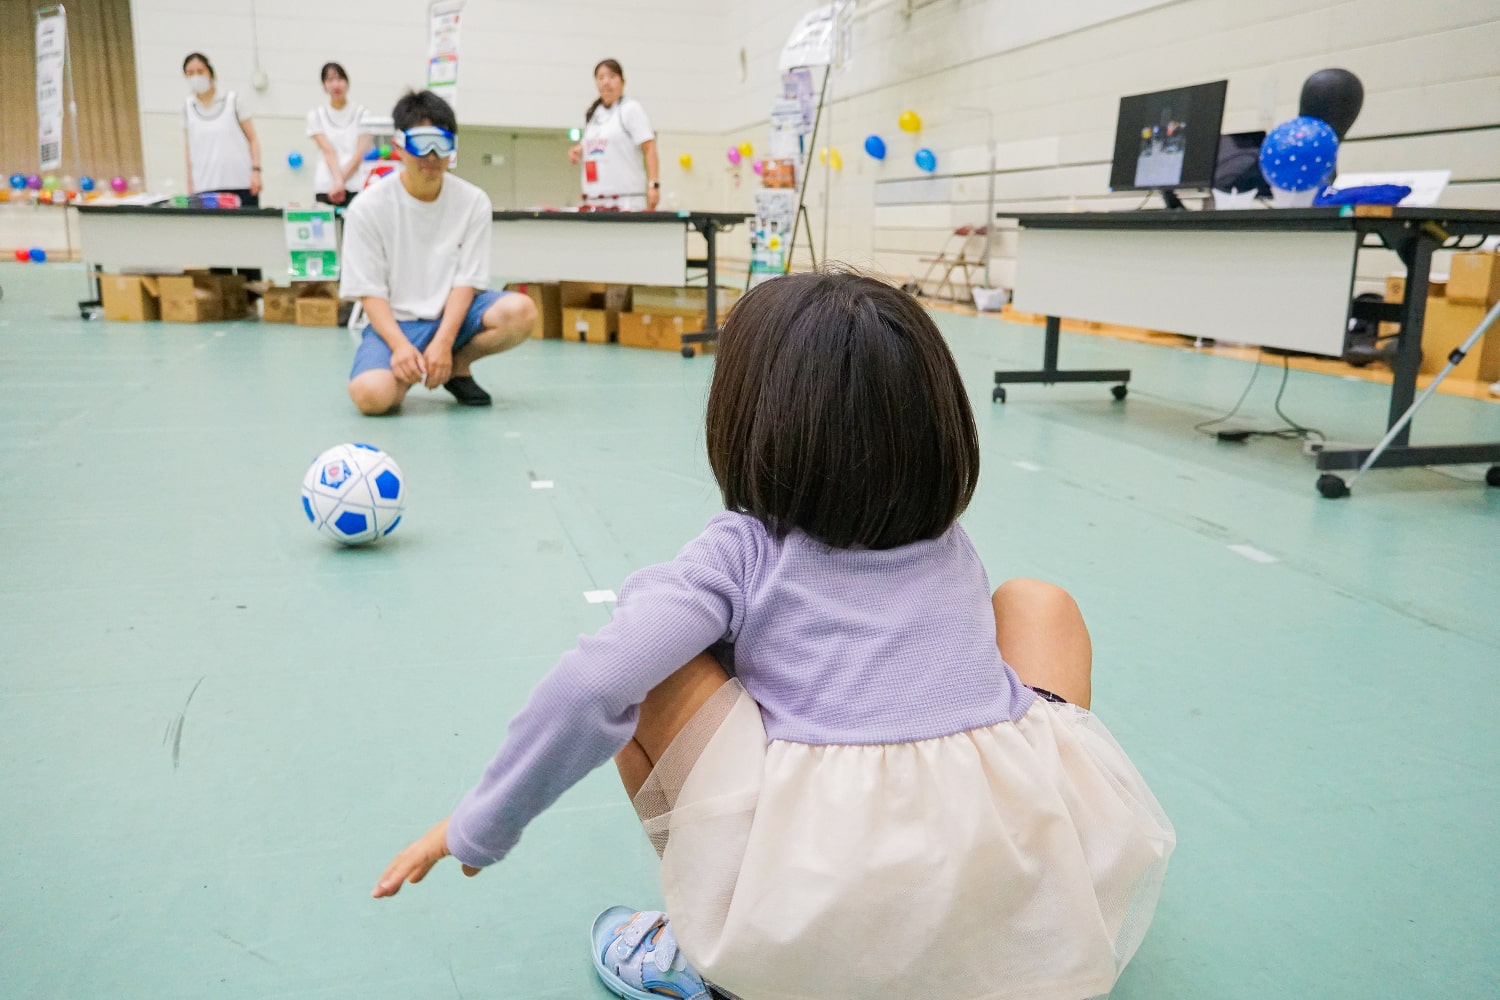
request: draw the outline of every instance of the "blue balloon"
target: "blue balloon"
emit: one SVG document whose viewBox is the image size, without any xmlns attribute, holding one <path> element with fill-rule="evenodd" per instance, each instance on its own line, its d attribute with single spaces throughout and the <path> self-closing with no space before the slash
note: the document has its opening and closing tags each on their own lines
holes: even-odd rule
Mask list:
<svg viewBox="0 0 1500 1000">
<path fill-rule="evenodd" d="M 94 190 L 96 185 L 94 179 L 89 176 L 83 176 L 80 180 L 79 185 L 81 190 L 85 192 L 90 192 Z"/>
<path fill-rule="evenodd" d="M 288 165 L 293 169 L 299 169 L 303 164 L 303 158 L 301 152 L 293 151 L 288 154 L 287 159 Z"/>
<path fill-rule="evenodd" d="M 1335 173 L 1339 142 L 1335 130 L 1324 121 L 1310 116 L 1302 116 L 1279 125 L 1268 134 L 1261 147 L 1259 159 L 1262 172 L 1272 186 L 1286 191 L 1299 192 L 1321 188 L 1331 181 Z"/>
<path fill-rule="evenodd" d="M 918 168 L 929 173 L 935 171 L 937 163 L 935 154 L 928 148 L 925 147 L 918 150 L 915 155 L 915 162 Z"/>
<path fill-rule="evenodd" d="M 882 160 L 886 157 L 887 149 L 885 142 L 880 136 L 872 134 L 865 139 L 864 144 L 864 149 L 869 156 L 877 160 Z"/>
<path fill-rule="evenodd" d="M 378 159 L 380 155 L 378 148 L 373 147 L 364 154 L 362 159 L 365 161 L 373 161 Z"/>
<path fill-rule="evenodd" d="M 30 261 L 37 263 L 43 263 L 48 259 L 45 250 L 37 247 L 29 248 L 28 255 Z"/>
<path fill-rule="evenodd" d="M 9 184 L 12 189 L 20 190 L 26 187 L 26 176 L 16 173 L 9 176 Z"/>
</svg>

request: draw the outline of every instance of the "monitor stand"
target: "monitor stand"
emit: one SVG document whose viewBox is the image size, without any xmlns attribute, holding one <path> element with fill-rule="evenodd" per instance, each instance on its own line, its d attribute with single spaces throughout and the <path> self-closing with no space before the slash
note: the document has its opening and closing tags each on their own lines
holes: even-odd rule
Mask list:
<svg viewBox="0 0 1500 1000">
<path fill-rule="evenodd" d="M 1168 210 L 1186 210 L 1184 205 L 1173 188 L 1161 188 L 1159 192 Z"/>
</svg>

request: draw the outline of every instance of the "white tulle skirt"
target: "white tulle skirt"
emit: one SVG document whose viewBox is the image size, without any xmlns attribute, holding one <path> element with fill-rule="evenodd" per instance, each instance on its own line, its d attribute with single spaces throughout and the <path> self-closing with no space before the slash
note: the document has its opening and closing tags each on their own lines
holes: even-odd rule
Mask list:
<svg viewBox="0 0 1500 1000">
<path fill-rule="evenodd" d="M 819 746 L 767 740 L 757 704 L 732 680 L 707 703 L 660 761 L 635 801 L 659 854 L 665 899 L 682 950 L 705 978 L 747 1000 L 1058 998 L 1076 1000 L 1108 993 L 1148 929 L 1175 838 L 1172 826 L 1143 780 L 1103 725 L 1088 710 L 1038 699 L 1020 721 L 908 744 Z"/>
</svg>

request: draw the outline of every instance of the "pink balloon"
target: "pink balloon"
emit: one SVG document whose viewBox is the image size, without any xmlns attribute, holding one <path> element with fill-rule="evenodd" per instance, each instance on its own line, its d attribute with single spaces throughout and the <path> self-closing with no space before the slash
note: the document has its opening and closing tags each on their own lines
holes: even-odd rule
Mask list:
<svg viewBox="0 0 1500 1000">
<path fill-rule="evenodd" d="M 729 164 L 738 165 L 742 160 L 742 155 L 740 151 L 737 147 L 729 147 L 726 153 Z"/>
<path fill-rule="evenodd" d="M 753 168 L 755 174 L 762 175 L 764 170 L 764 161 L 754 161 Z"/>
<path fill-rule="evenodd" d="M 111 189 L 118 194 L 124 193 L 128 187 L 125 178 L 118 176 L 111 178 L 110 185 Z"/>
</svg>

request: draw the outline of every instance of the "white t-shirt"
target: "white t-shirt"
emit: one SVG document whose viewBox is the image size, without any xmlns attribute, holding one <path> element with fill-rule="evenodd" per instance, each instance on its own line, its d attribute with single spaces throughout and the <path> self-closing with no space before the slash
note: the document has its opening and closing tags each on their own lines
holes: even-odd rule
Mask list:
<svg viewBox="0 0 1500 1000">
<path fill-rule="evenodd" d="M 485 290 L 490 280 L 492 206 L 488 195 L 479 187 L 450 173 L 445 176 L 438 198 L 431 202 L 422 202 L 408 193 L 399 175 L 372 185 L 351 205 L 345 217 L 340 296 L 348 298 L 371 296 L 387 299 L 397 321 L 440 319 L 449 292 L 460 285 Z"/>
<path fill-rule="evenodd" d="M 310 137 L 321 134 L 333 145 L 340 167 L 345 165 L 357 154 L 360 138 L 360 123 L 366 113 L 363 106 L 348 104 L 340 111 L 326 104 L 309 111 L 306 117 L 306 135 Z M 334 182 L 320 148 L 316 159 L 315 180 L 315 192 L 326 194 L 332 190 Z M 346 190 L 360 191 L 367 171 L 362 164 L 344 183 Z"/>
<path fill-rule="evenodd" d="M 599 106 L 586 124 L 582 138 L 583 192 L 586 198 L 623 195 L 645 195 L 647 178 L 641 145 L 656 137 L 641 103 L 623 96 L 611 107 Z"/>
<path fill-rule="evenodd" d="M 239 123 L 250 115 L 232 90 L 218 95 L 206 110 L 194 96 L 188 96 L 184 112 L 184 121 L 192 170 L 191 185 L 193 193 L 248 189 L 251 183 L 252 163 L 250 144 Z"/>
</svg>

